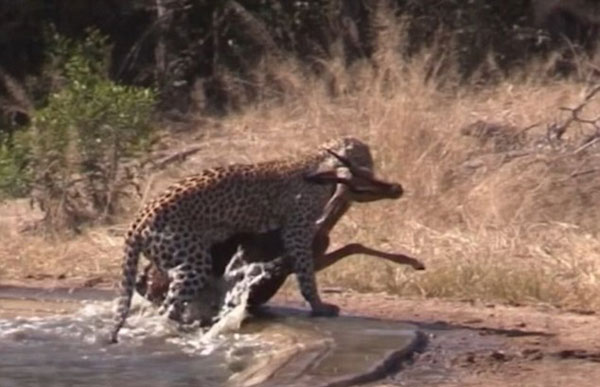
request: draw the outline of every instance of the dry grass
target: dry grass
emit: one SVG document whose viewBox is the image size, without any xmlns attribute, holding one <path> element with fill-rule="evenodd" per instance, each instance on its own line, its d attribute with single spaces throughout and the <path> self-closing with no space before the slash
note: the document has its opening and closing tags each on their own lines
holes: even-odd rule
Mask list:
<svg viewBox="0 0 600 387">
<path fill-rule="evenodd" d="M 30 208 L 25 201 L 19 200 L 0 204 L 0 244 L 2 248 L 0 255 L 0 284 L 3 279 L 90 279 L 96 277 L 106 277 L 107 273 L 115 275 L 120 264 L 118 257 L 122 247 L 122 239 L 114 236 L 106 228 L 88 229 L 81 235 L 74 237 L 63 235 L 41 235 L 34 233 L 20 231 L 41 217 L 40 213 Z"/>
<path fill-rule="evenodd" d="M 545 64 L 533 65 L 491 87 L 457 86 L 453 69 L 436 63 L 430 50 L 408 62 L 389 53 L 398 42 L 388 40 L 375 68 L 361 63 L 346 71 L 334 60 L 326 77 L 317 79 L 305 75 L 291 64 L 279 64 L 274 74 L 287 88 L 281 103 L 264 102 L 215 122 L 204 121 L 189 133 L 169 139 L 169 148 L 197 142 L 206 148 L 181 166 L 161 172 L 150 180 L 149 194 L 163 188 L 175 178 L 217 163 L 257 161 L 293 154 L 340 135 L 355 135 L 371 144 L 380 175 L 403 183 L 407 193 L 403 200 L 356 205 L 333 233 L 335 245 L 356 241 L 387 250 L 398 250 L 420 257 L 428 267 L 424 273 L 363 257 L 352 257 L 320 274 L 320 284 L 351 287 L 364 291 L 381 291 L 430 297 L 471 298 L 517 303 L 542 302 L 568 308 L 600 309 L 600 243 L 597 238 L 600 225 L 598 171 L 594 171 L 600 152 L 593 146 L 576 151 L 589 130 L 583 125 L 571 125 L 558 148 L 552 150 L 545 139 L 546 127 L 567 117 L 558 107 L 577 105 L 588 91 L 582 83 L 569 80 L 540 79 Z M 102 273 L 117 279 L 121 240 L 104 229 L 93 229 L 74 239 L 53 244 L 36 237 L 13 233 L 0 235 L 3 251 L 0 255 L 0 277 L 19 278 L 30 272 L 67 273 L 71 275 Z M 501 124 L 499 134 L 478 139 L 462 134 L 461 129 L 478 120 Z M 583 113 L 590 114 L 600 109 L 600 102 L 592 101 Z M 443 75 L 430 78 L 430 68 Z M 519 132 L 537 122 L 541 124 L 524 132 Z"/>
<path fill-rule="evenodd" d="M 569 308 L 600 308 L 600 244 L 596 238 L 599 213 L 595 207 L 600 195 L 597 175 L 585 175 L 579 178 L 570 177 L 575 171 L 583 171 L 597 161 L 597 155 L 589 154 L 578 158 L 561 151 L 536 152 L 509 160 L 506 151 L 495 151 L 461 134 L 460 129 L 478 119 L 488 120 L 523 129 L 537 122 L 550 123 L 561 118 L 557 107 L 575 105 L 583 96 L 583 86 L 567 82 L 558 82 L 547 85 L 505 82 L 492 89 L 455 96 L 439 92 L 432 86 L 415 83 L 419 76 L 409 75 L 406 84 L 387 97 L 369 88 L 330 100 L 316 87 L 303 99 L 279 108 L 259 109 L 228 120 L 228 127 L 246 128 L 245 133 L 273 130 L 263 138 L 280 139 L 261 146 L 257 158 L 302 147 L 306 143 L 315 144 L 328 137 L 349 133 L 365 139 L 373 146 L 381 174 L 402 182 L 408 192 L 404 200 L 393 202 L 357 205 L 334 233 L 336 243 L 359 241 L 371 245 L 415 254 L 426 262 L 428 271 L 419 273 L 369 258 L 351 258 L 319 275 L 321 284 L 349 286 L 364 291 L 389 291 L 394 293 L 440 297 L 477 298 L 517 303 L 542 302 Z M 571 127 L 568 142 L 577 143 L 584 134 Z M 539 138 L 547 126 L 543 125 L 528 132 L 531 139 Z"/>
<path fill-rule="evenodd" d="M 402 182 L 408 193 L 401 201 L 357 205 L 334 232 L 336 244 L 358 241 L 371 245 L 415 254 L 426 262 L 428 271 L 421 273 L 365 257 L 351 258 L 320 274 L 320 283 L 369 291 L 380 291 L 434 297 L 478 298 L 515 303 L 542 302 L 569 308 L 600 308 L 600 244 L 597 239 L 600 212 L 595 207 L 600 199 L 600 184 L 595 166 L 600 155 L 594 146 L 578 152 L 578 145 L 591 131 L 583 125 L 572 124 L 555 150 L 545 140 L 547 127 L 568 117 L 559 107 L 577 105 L 589 89 L 574 80 L 535 79 L 544 63 L 507 78 L 495 86 L 480 90 L 452 85 L 452 74 L 444 82 L 424 81 L 431 59 L 425 54 L 409 63 L 387 56 L 378 73 L 367 66 L 359 66 L 334 78 L 339 94 L 330 98 L 330 87 L 319 80 L 304 79 L 302 88 L 285 105 L 257 107 L 225 120 L 224 126 L 236 140 L 255 138 L 251 160 L 261 160 L 314 146 L 328 138 L 343 135 L 358 136 L 372 144 L 380 174 Z M 478 120 L 500 124 L 502 132 L 484 142 L 461 133 L 461 129 Z M 588 116 L 600 108 L 599 101 L 592 101 L 586 109 Z M 521 132 L 535 123 L 541 124 Z"/>
</svg>

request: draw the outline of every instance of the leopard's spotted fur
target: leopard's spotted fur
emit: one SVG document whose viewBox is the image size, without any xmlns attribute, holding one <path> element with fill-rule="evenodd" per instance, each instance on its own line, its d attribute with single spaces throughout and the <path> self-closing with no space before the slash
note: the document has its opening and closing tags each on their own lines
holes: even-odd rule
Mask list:
<svg viewBox="0 0 600 387">
<path fill-rule="evenodd" d="M 361 164 L 373 166 L 369 146 L 354 138 L 343 138 L 337 141 L 325 144 L 321 150 L 300 158 L 244 165 L 240 164 L 210 169 L 185 179 L 174 185 L 156 199 L 146 205 L 132 225 L 126 237 L 123 269 L 122 292 L 118 302 L 115 325 L 111 334 L 111 341 L 116 342 L 117 335 L 128 314 L 135 285 L 139 255 L 142 254 L 169 276 L 169 291 L 159 311 L 175 318 L 180 317 L 184 303 L 191 301 L 207 283 L 212 273 L 212 261 L 209 250 L 213 244 L 241 232 L 263 232 L 279 229 L 285 249 L 284 257 L 292 263 L 303 296 L 310 304 L 315 315 L 332 315 L 337 313 L 337 307 L 323 303 L 320 299 L 314 275 L 312 245 L 316 229 L 316 222 L 334 191 L 336 184 L 314 184 L 307 181 L 306 176 L 324 170 L 333 170 L 344 176 L 348 174 L 347 168 L 324 149 L 329 149 L 350 159 L 362 160 Z"/>
</svg>

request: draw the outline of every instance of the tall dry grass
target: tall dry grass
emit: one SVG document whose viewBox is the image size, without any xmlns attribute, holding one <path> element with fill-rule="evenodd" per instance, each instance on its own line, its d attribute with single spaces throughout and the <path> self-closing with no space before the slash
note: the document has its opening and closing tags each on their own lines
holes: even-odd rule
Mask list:
<svg viewBox="0 0 600 387">
<path fill-rule="evenodd" d="M 571 114 L 559 108 L 578 106 L 591 87 L 580 80 L 587 70 L 582 60 L 581 70 L 577 77 L 558 79 L 547 75 L 551 59 L 530 64 L 517 73 L 499 77 L 497 84 L 481 87 L 476 82 L 461 85 L 451 55 L 439 56 L 440 47 L 432 47 L 409 60 L 397 56 L 394 48 L 402 44 L 401 34 L 389 34 L 382 34 L 381 53 L 376 54 L 376 67 L 360 62 L 349 70 L 342 70 L 337 61 L 331 61 L 326 79 L 301 76 L 298 70 L 281 71 L 291 88 L 285 103 L 278 105 L 261 104 L 224 120 L 223 124 L 233 140 L 252 139 L 250 160 L 262 160 L 312 147 L 328 138 L 344 135 L 357 136 L 372 145 L 379 173 L 404 185 L 407 194 L 400 201 L 357 204 L 334 231 L 333 239 L 336 245 L 358 240 L 372 246 L 414 254 L 426 262 L 427 272 L 417 272 L 367 257 L 352 257 L 319 274 L 321 284 L 350 287 L 365 291 L 387 291 L 403 295 L 480 299 L 515 303 L 540 302 L 568 308 L 600 308 L 600 244 L 597 237 L 600 226 L 600 171 L 595 168 L 600 158 L 600 150 L 594 145 L 580 147 L 595 130 L 589 125 L 572 123 L 559 142 L 547 140 L 548 128 L 564 122 Z M 497 128 L 497 132 L 469 136 L 464 129 L 479 120 Z M 592 117 L 600 110 L 600 100 L 589 101 L 583 116 Z M 495 67 L 492 60 L 482 76 Z"/>
<path fill-rule="evenodd" d="M 564 119 L 558 107 L 576 105 L 584 95 L 585 86 L 567 81 L 554 81 L 546 84 L 536 81 L 518 82 L 510 78 L 493 87 L 479 92 L 459 88 L 451 92 L 440 92 L 436 85 L 423 83 L 422 65 L 413 62 L 405 74 L 397 73 L 398 84 L 378 84 L 375 75 L 362 68 L 352 81 L 364 81 L 360 88 L 332 100 L 318 82 L 311 85 L 294 100 L 282 106 L 255 109 L 226 120 L 227 128 L 244 128 L 233 138 L 242 138 L 260 133 L 252 159 L 265 159 L 315 145 L 328 138 L 343 135 L 355 135 L 372 145 L 380 175 L 403 183 L 407 194 L 400 201 L 357 204 L 334 232 L 333 239 L 337 245 L 353 241 L 416 255 L 426 263 L 427 271 L 418 273 L 367 257 L 355 257 L 334 266 L 320 274 L 320 283 L 369 291 L 387 291 L 399 294 L 483 299 L 518 303 L 541 302 L 572 308 L 598 308 L 600 304 L 600 244 L 597 239 L 599 211 L 596 204 L 600 198 L 600 183 L 597 172 L 572 178 L 578 171 L 591 170 L 599 155 L 591 153 L 578 157 L 561 150 L 537 151 L 536 139 L 544 139 L 547 124 Z M 506 130 L 526 128 L 537 122 L 544 123 L 528 131 L 525 147 L 518 144 L 514 150 L 496 150 L 460 133 L 461 129 L 477 120 L 500 122 Z M 585 129 L 570 127 L 564 141 L 575 144 L 584 136 Z"/>
<path fill-rule="evenodd" d="M 400 200 L 355 205 L 332 234 L 335 246 L 354 241 L 391 251 L 398 250 L 418 257 L 428 265 L 424 273 L 366 257 L 351 257 L 319 274 L 319 284 L 350 287 L 362 291 L 385 291 L 402 295 L 479 299 L 514 303 L 541 302 L 567 308 L 600 309 L 600 245 L 598 241 L 600 184 L 597 166 L 600 153 L 596 146 L 578 147 L 590 132 L 588 125 L 571 124 L 559 143 L 546 140 L 548 126 L 565 121 L 569 114 L 559 107 L 578 105 L 590 87 L 576 79 L 557 79 L 547 76 L 548 62 L 532 63 L 519 72 L 501 77 L 490 60 L 480 77 L 495 76 L 498 82 L 482 87 L 477 81 L 460 85 L 451 49 L 438 44 L 409 59 L 398 57 L 396 48 L 404 44 L 402 31 L 386 17 L 385 10 L 374 14 L 380 27 L 374 63 L 356 63 L 348 70 L 337 58 L 322 63 L 325 72 L 319 76 L 308 75 L 293 62 L 269 66 L 269 78 L 277 80 L 279 101 L 267 100 L 217 120 L 202 119 L 195 129 L 167 139 L 165 148 L 175 148 L 196 144 L 204 149 L 181 165 L 158 173 L 148 181 L 148 196 L 162 189 L 172 180 L 210 165 L 237 162 L 251 162 L 293 155 L 333 137 L 351 134 L 371 144 L 379 175 L 402 183 L 407 194 Z M 41 260 L 67 265 L 62 260 L 53 261 L 64 247 L 82 243 L 74 260 L 116 278 L 120 255 L 119 238 L 103 229 L 91 229 L 77 239 L 41 249 L 41 240 L 23 235 L 18 243 L 30 246 L 24 252 L 14 245 L 16 236 L 1 236 L 12 247 L 0 254 L 0 276 L 18 277 Z M 478 120 L 495 124 L 496 131 L 469 132 L 464 129 Z M 589 116 L 600 110 L 600 101 L 592 100 L 582 113 Z M 138 208 L 140 203 L 131 203 L 131 212 Z M 98 240 L 105 241 L 100 255 Z M 131 216 L 123 215 L 123 227 Z M 57 267 L 46 267 L 52 273 Z"/>
</svg>

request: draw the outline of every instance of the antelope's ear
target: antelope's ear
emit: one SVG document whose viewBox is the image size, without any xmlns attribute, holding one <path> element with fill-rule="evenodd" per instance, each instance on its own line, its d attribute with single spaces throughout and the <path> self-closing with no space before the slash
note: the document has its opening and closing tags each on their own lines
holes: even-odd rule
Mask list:
<svg viewBox="0 0 600 387">
<path fill-rule="evenodd" d="M 323 170 L 319 170 L 309 173 L 304 176 L 304 179 L 312 183 L 321 184 L 330 184 L 337 183 L 340 179 L 336 170 L 337 169 L 325 169 Z"/>
<path fill-rule="evenodd" d="M 334 166 L 327 163 L 323 163 L 314 170 L 306 173 L 304 177 L 307 181 L 318 184 L 346 183 L 352 179 L 352 174 L 348 168 L 344 167 Z"/>
</svg>

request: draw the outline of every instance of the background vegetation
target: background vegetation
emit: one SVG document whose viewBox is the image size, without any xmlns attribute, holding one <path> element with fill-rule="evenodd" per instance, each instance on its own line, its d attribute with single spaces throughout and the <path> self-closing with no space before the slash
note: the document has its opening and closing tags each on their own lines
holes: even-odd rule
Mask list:
<svg viewBox="0 0 600 387">
<path fill-rule="evenodd" d="M 50 86 L 40 107 L 32 110 L 29 127 L 13 133 L 7 132 L 2 138 L 2 151 L 0 155 L 0 178 L 3 195 L 17 197 L 28 193 L 46 215 L 44 222 L 46 226 L 75 228 L 82 222 L 101 219 L 114 213 L 124 185 L 129 183 L 124 164 L 124 160 L 142 148 L 150 133 L 150 119 L 155 100 L 155 94 L 151 89 L 120 85 L 109 79 L 107 69 L 109 62 L 107 39 L 96 30 L 89 30 L 82 41 L 73 41 L 64 37 L 49 29 L 46 33 L 50 42 L 46 54 L 44 76 L 51 79 L 40 79 Z"/>
<path fill-rule="evenodd" d="M 211 1 L 52 2 L 29 0 L 0 7 L 0 52 L 11 53 L 0 58 L 0 88 L 2 116 L 0 155 L 0 190 L 5 200 L 1 208 L 0 278 L 85 278 L 112 283 L 118 274 L 122 232 L 142 202 L 177 178 L 215 164 L 264 160 L 293 154 L 337 135 L 352 134 L 371 143 L 380 175 L 402 182 L 408 193 L 402 200 L 357 205 L 333 233 L 335 244 L 357 241 L 376 247 L 414 254 L 426 263 L 427 271 L 420 273 L 364 257 L 354 257 L 327 270 L 319 281 L 324 284 L 416 296 L 474 298 L 518 303 L 541 302 L 567 308 L 600 309 L 600 274 L 598 149 L 597 52 L 594 44 L 600 22 L 590 18 L 593 1 L 310 1 Z M 23 232 L 41 221 L 45 230 L 76 229 L 77 237 Z M 35 199 L 33 209 L 17 197 Z"/>
</svg>

